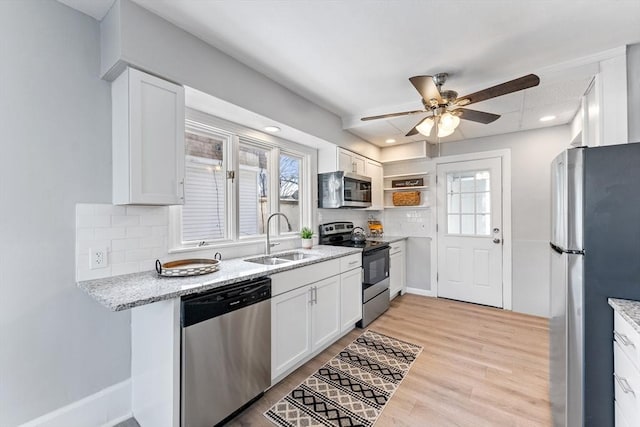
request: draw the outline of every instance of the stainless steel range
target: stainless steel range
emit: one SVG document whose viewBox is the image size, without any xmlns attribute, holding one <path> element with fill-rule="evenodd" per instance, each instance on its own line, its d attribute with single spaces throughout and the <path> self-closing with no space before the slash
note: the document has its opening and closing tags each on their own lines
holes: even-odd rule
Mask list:
<svg viewBox="0 0 640 427">
<path fill-rule="evenodd" d="M 334 222 L 319 225 L 319 244 L 363 248 L 362 260 L 363 276 L 363 318 L 356 326 L 364 328 L 388 309 L 390 296 L 389 285 L 389 246 L 388 242 L 365 240 L 360 242 L 354 232 L 354 226 L 352 222 Z"/>
</svg>

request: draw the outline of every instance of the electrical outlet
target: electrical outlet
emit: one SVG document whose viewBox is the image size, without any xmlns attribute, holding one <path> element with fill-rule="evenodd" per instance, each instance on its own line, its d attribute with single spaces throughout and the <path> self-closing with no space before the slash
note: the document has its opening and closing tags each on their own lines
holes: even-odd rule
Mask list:
<svg viewBox="0 0 640 427">
<path fill-rule="evenodd" d="M 98 248 L 90 248 L 89 253 L 90 251 L 90 269 L 97 269 L 106 268 L 108 265 L 108 252 L 107 248 L 102 247 Z"/>
</svg>

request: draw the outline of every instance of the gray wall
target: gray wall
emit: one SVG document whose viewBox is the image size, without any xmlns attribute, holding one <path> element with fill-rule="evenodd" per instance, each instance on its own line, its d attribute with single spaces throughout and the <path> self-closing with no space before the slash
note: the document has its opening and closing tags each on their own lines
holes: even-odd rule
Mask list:
<svg viewBox="0 0 640 427">
<path fill-rule="evenodd" d="M 628 136 L 629 142 L 640 142 L 640 44 L 637 44 L 628 46 L 627 51 L 627 74 L 628 96 L 627 100 L 628 104 Z"/>
<path fill-rule="evenodd" d="M 550 163 L 555 156 L 569 146 L 570 136 L 569 125 L 553 127 L 441 144 L 441 156 L 462 154 L 507 148 L 511 150 L 512 170 L 512 186 L 513 292 L 513 310 L 536 315 L 549 316 L 549 269 L 548 244 L 550 232 Z"/>
<path fill-rule="evenodd" d="M 0 4 L 0 139 L 3 145 L 0 160 L 0 314 L 0 426 L 14 426 L 127 379 L 130 375 L 130 354 L 129 312 L 113 313 L 98 305 L 75 286 L 74 259 L 75 202 L 111 202 L 110 86 L 99 78 L 99 27 L 96 21 L 57 2 L 48 0 L 2 0 Z"/>
</svg>

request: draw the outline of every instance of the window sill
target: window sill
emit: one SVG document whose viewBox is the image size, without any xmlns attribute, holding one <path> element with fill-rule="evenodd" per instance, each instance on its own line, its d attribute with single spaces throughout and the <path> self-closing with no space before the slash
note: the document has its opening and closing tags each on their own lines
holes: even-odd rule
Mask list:
<svg viewBox="0 0 640 427">
<path fill-rule="evenodd" d="M 226 241 L 218 243 L 211 243 L 203 246 L 181 247 L 170 248 L 168 251 L 169 254 L 174 254 L 196 252 L 215 249 L 216 250 L 231 248 L 238 248 L 256 245 L 265 245 L 266 237 L 256 239 L 254 238 L 244 240 L 232 241 Z M 295 240 L 300 240 L 299 234 L 280 236 L 269 239 L 274 243 L 283 242 L 289 242 Z"/>
</svg>

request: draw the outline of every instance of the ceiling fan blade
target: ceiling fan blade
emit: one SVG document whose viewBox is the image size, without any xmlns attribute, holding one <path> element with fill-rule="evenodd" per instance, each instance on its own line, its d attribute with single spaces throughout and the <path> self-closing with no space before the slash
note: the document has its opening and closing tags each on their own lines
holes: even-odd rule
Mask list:
<svg viewBox="0 0 640 427">
<path fill-rule="evenodd" d="M 413 127 L 405 136 L 412 136 L 418 134 L 419 132 L 417 129 L 417 127 L 421 125 L 423 122 L 432 117 L 433 116 L 428 116 L 422 120 Z"/>
<path fill-rule="evenodd" d="M 491 123 L 501 117 L 500 115 L 474 110 L 463 108 L 459 108 L 455 110 L 455 111 L 460 118 L 463 119 L 481 123 L 486 124 Z"/>
<path fill-rule="evenodd" d="M 386 118 L 396 117 L 406 115 L 410 115 L 415 114 L 424 113 L 427 111 L 423 110 L 413 110 L 415 111 L 410 111 L 394 113 L 372 116 L 361 118 L 361 121 L 366 121 L 379 119 Z"/>
<path fill-rule="evenodd" d="M 538 76 L 534 74 L 530 74 L 483 90 L 456 99 L 455 103 L 461 105 L 468 105 L 474 103 L 501 96 L 536 86 L 541 82 Z"/>
<path fill-rule="evenodd" d="M 414 76 L 409 79 L 410 81 L 425 101 L 429 101 L 433 99 L 437 100 L 439 104 L 443 102 L 439 91 L 433 80 L 433 76 Z"/>
</svg>

